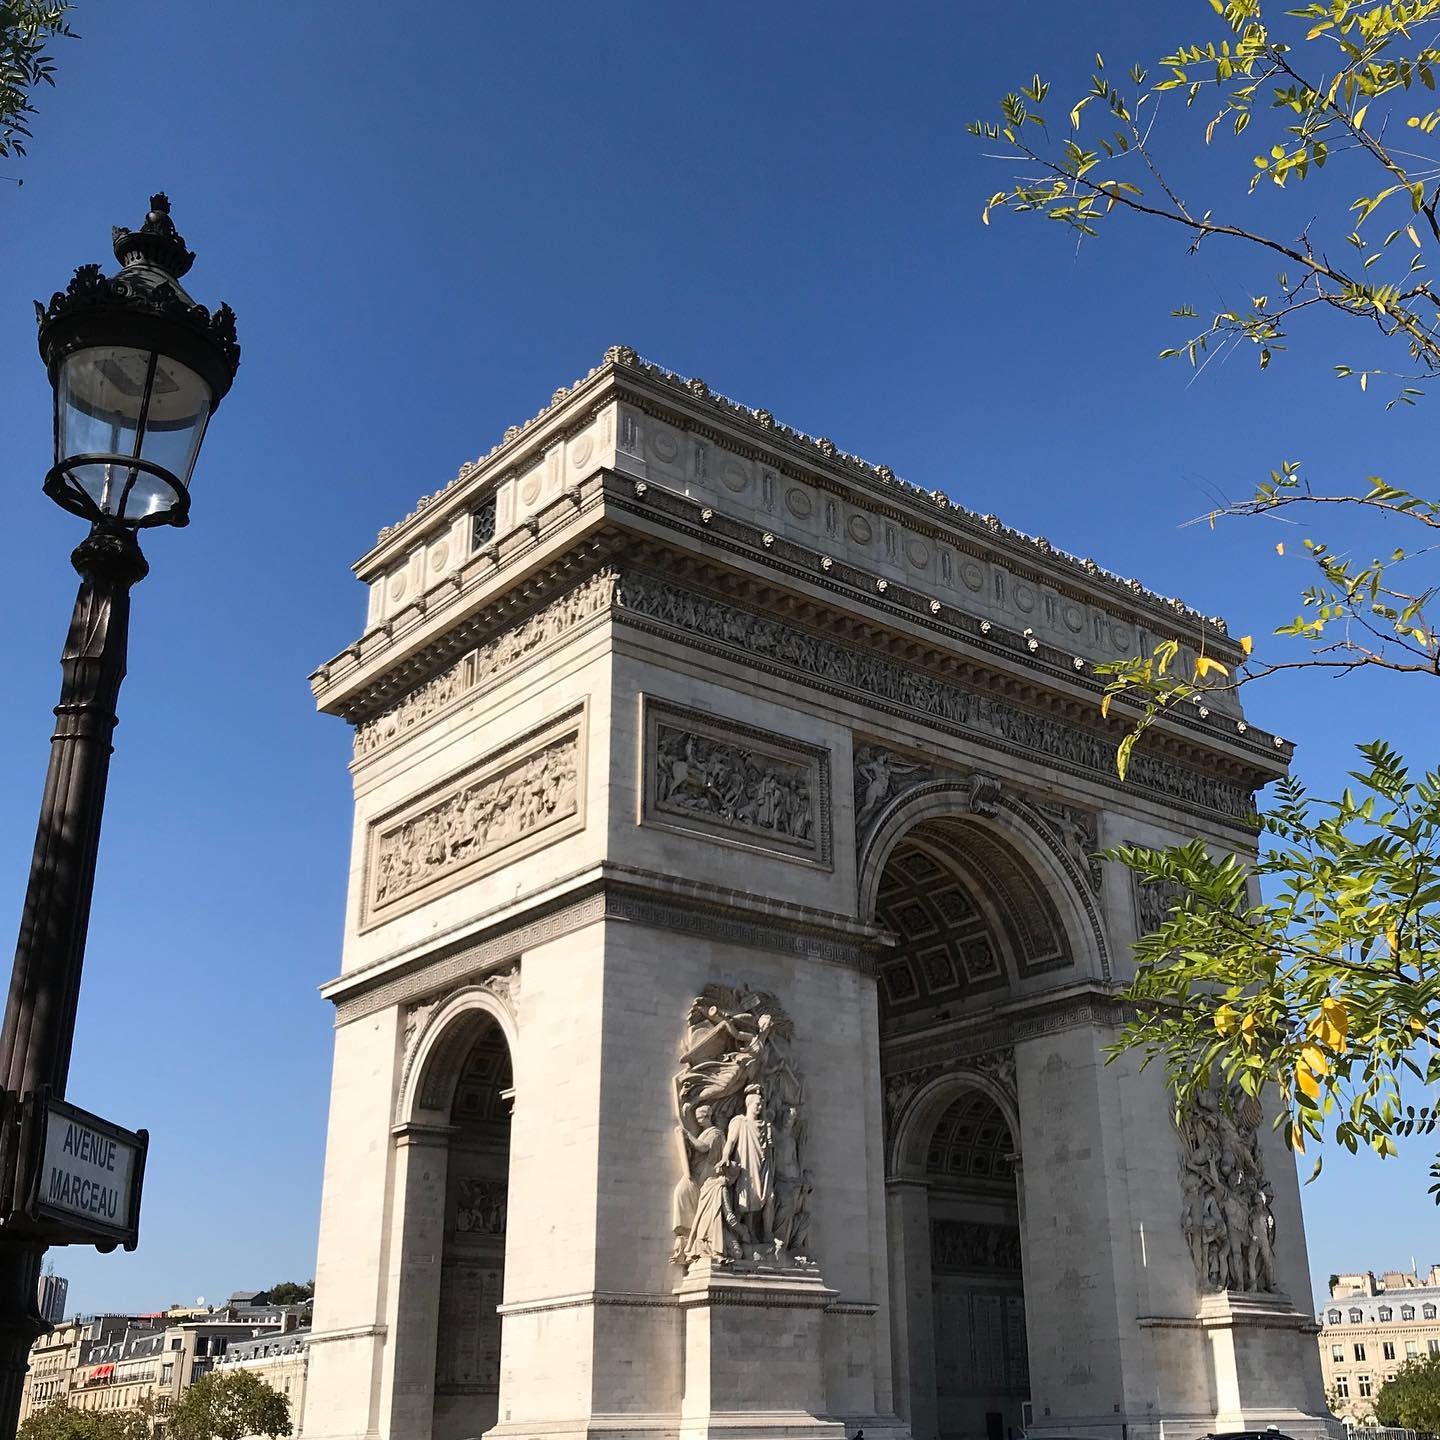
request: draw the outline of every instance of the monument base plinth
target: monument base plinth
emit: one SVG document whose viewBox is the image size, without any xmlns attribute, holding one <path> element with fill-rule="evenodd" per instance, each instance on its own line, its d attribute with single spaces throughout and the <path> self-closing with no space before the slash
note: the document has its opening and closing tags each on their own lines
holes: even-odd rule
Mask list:
<svg viewBox="0 0 1440 1440">
<path fill-rule="evenodd" d="M 1315 1337 L 1319 1329 L 1314 1317 L 1299 1310 L 1285 1294 L 1228 1291 L 1207 1294 L 1201 1301 L 1197 1317 L 1210 1349 L 1215 1379 L 1216 1427 L 1218 1431 L 1262 1431 L 1271 1425 L 1299 1440 L 1339 1434 L 1338 1424 L 1330 1414 L 1317 1375 L 1313 1396 L 1297 1393 L 1296 1378 L 1314 1372 Z"/>
<path fill-rule="evenodd" d="M 776 1265 L 753 1261 L 719 1263 L 695 1262 L 674 1291 L 682 1309 L 684 1372 L 680 1440 L 813 1440 L 845 1440 L 845 1425 L 827 1415 L 822 1333 L 823 1312 L 837 1299 L 814 1265 Z"/>
</svg>

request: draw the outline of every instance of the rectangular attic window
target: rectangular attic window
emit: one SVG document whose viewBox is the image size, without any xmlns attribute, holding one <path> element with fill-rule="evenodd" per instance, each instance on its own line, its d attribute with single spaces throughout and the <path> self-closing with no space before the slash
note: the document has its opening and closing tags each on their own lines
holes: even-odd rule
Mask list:
<svg viewBox="0 0 1440 1440">
<path fill-rule="evenodd" d="M 475 553 L 492 542 L 495 536 L 496 524 L 496 499 L 492 496 L 477 507 L 472 516 L 471 551 Z"/>
</svg>

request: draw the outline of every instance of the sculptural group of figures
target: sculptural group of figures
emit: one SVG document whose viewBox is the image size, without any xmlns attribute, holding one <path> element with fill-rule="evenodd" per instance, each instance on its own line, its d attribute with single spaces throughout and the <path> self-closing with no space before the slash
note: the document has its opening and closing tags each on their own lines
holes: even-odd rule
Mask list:
<svg viewBox="0 0 1440 1440">
<path fill-rule="evenodd" d="M 783 837 L 803 841 L 811 839 L 814 828 L 814 804 L 808 770 L 738 746 L 661 725 L 657 736 L 656 755 L 658 798 L 663 806 L 770 832 Z"/>
<path fill-rule="evenodd" d="M 1182 1227 L 1200 1277 L 1211 1290 L 1275 1291 L 1273 1189 L 1263 1174 L 1258 1141 L 1259 1106 L 1233 1086 L 1223 1097 L 1214 1087 L 1200 1093 L 1181 1130 L 1183 1156 L 1180 1171 L 1183 1200 Z"/>
<path fill-rule="evenodd" d="M 810 1182 L 803 1168 L 802 1085 L 787 1053 L 794 1027 L 770 994 L 710 986 L 692 1003 L 675 1095 L 685 1172 L 673 1194 L 674 1263 L 687 1266 L 700 1259 L 720 1264 L 747 1261 L 808 1265 Z"/>
</svg>

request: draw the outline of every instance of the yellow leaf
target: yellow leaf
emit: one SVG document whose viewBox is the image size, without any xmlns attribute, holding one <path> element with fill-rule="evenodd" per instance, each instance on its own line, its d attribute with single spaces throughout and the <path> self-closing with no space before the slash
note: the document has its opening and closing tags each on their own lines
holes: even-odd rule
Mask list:
<svg viewBox="0 0 1440 1440">
<path fill-rule="evenodd" d="M 1348 1011 L 1344 1004 L 1332 997 L 1326 997 L 1321 1003 L 1321 1012 L 1343 1038 L 1348 1030 Z"/>
<path fill-rule="evenodd" d="M 1255 1032 L 1258 1025 L 1258 1021 L 1253 1013 L 1246 1013 L 1239 1027 L 1242 1041 L 1248 1049 L 1254 1046 L 1255 1040 Z"/>
<path fill-rule="evenodd" d="M 1312 1019 L 1309 1026 L 1310 1034 L 1330 1052 L 1343 1053 L 1347 1047 L 1348 1011 L 1342 1003 L 1328 996 L 1321 1003 L 1320 1011 Z"/>
<path fill-rule="evenodd" d="M 1398 953 L 1399 947 L 1398 927 L 1392 923 L 1385 928 L 1385 936 L 1392 956 Z"/>
<path fill-rule="evenodd" d="M 1213 1017 L 1213 1023 L 1216 1030 L 1222 1037 L 1226 1037 L 1237 1029 L 1238 1013 L 1233 1006 L 1227 1003 L 1220 1006 L 1216 1011 Z"/>
<path fill-rule="evenodd" d="M 1247 635 L 1239 638 L 1239 645 L 1245 655 L 1248 656 L 1253 652 L 1253 637 Z"/>
<path fill-rule="evenodd" d="M 1320 1079 L 1303 1061 L 1296 1066 L 1295 1075 L 1295 1082 L 1298 1088 L 1311 1100 L 1318 1100 L 1320 1089 Z"/>
<path fill-rule="evenodd" d="M 1284 542 L 1278 542 L 1275 547 L 1275 551 L 1278 556 L 1284 556 Z"/>
<path fill-rule="evenodd" d="M 1302 1128 L 1298 1124 L 1292 1125 L 1290 1133 L 1292 1146 L 1296 1153 L 1303 1155 L 1305 1152 L 1304 1133 Z"/>
<path fill-rule="evenodd" d="M 1195 678 L 1199 680 L 1203 679 L 1213 671 L 1228 677 L 1229 671 L 1225 666 L 1213 658 L 1201 655 L 1197 658 L 1195 668 Z"/>
<path fill-rule="evenodd" d="M 1313 1045 L 1306 1045 L 1301 1052 L 1301 1062 L 1313 1075 L 1322 1076 L 1329 1073 L 1331 1067 L 1325 1053 L 1320 1047 Z"/>
<path fill-rule="evenodd" d="M 1421 247 L 1421 242 L 1413 224 L 1406 227 L 1406 233 L 1417 249 Z"/>
<path fill-rule="evenodd" d="M 1109 709 L 1113 698 L 1113 694 L 1107 693 L 1102 698 L 1100 706 L 1100 711 L 1102 718 L 1108 718 Z"/>
</svg>

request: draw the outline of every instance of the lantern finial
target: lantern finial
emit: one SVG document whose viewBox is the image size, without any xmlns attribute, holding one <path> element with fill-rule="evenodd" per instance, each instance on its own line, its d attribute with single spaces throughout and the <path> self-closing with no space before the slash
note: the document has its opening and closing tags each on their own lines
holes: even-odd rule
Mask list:
<svg viewBox="0 0 1440 1440">
<path fill-rule="evenodd" d="M 145 264 L 162 270 L 177 279 L 186 274 L 194 263 L 195 255 L 188 250 L 170 215 L 170 203 L 167 195 L 162 192 L 150 196 L 150 209 L 138 231 L 116 226 L 112 228 L 112 239 L 115 256 L 122 266 Z"/>
</svg>

